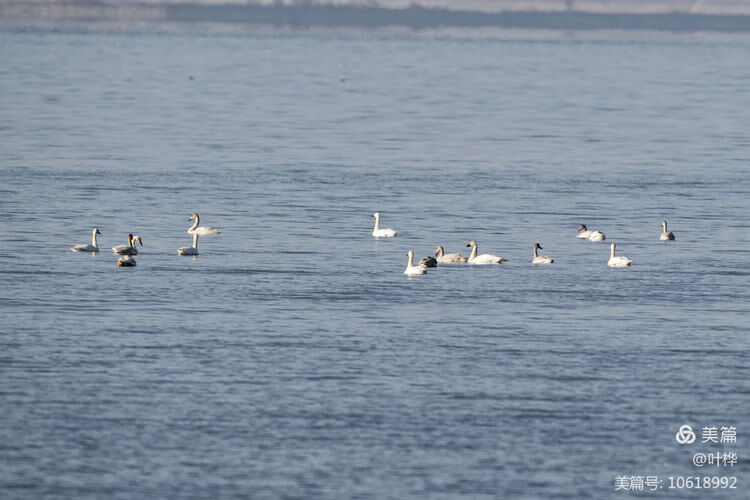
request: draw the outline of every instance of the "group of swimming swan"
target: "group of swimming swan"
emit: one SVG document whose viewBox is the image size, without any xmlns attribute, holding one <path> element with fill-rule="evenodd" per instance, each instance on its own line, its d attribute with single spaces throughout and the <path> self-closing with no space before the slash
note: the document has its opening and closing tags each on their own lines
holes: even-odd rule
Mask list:
<svg viewBox="0 0 750 500">
<path fill-rule="evenodd" d="M 193 243 L 191 247 L 182 247 L 177 249 L 178 255 L 183 256 L 198 256 L 198 239 L 199 235 L 209 235 L 220 234 L 221 231 L 209 226 L 199 226 L 200 219 L 198 213 L 192 213 L 188 220 L 196 219 L 193 225 L 186 231 L 193 236 Z M 112 247 L 113 254 L 121 255 L 117 262 L 117 267 L 132 267 L 136 266 L 136 262 L 133 256 L 138 255 L 139 251 L 135 245 L 136 242 L 143 246 L 142 238 L 138 235 L 128 234 L 128 244 Z M 97 239 L 97 235 L 101 235 L 100 229 L 95 228 L 92 233 L 92 244 L 78 244 L 69 249 L 74 252 L 82 252 L 95 253 L 99 252 L 99 248 Z"/>
<path fill-rule="evenodd" d="M 500 264 L 507 261 L 505 258 L 491 254 L 484 254 L 478 255 L 478 245 L 476 241 L 471 241 L 465 246 L 472 247 L 471 253 L 468 258 L 456 253 L 446 254 L 443 245 L 438 245 L 435 254 L 437 258 L 427 257 L 420 259 L 418 265 L 414 265 L 414 254 L 412 250 L 408 251 L 408 261 L 404 274 L 411 275 L 418 275 L 426 273 L 427 268 L 437 266 L 437 264 L 462 263 L 473 265 Z M 585 224 L 580 224 L 576 238 L 592 241 L 604 241 L 606 237 L 603 232 L 589 230 Z M 616 245 L 612 243 L 610 249 L 610 258 L 606 264 L 610 267 L 629 267 L 633 261 L 623 256 L 615 256 Z M 372 214 L 375 219 L 375 225 L 372 233 L 373 237 L 394 237 L 399 233 L 392 229 L 380 229 L 380 213 L 376 212 Z M 555 260 L 547 256 L 540 256 L 537 251 L 543 249 L 537 241 L 532 248 L 533 252 L 532 265 L 553 264 Z M 661 221 L 663 231 L 659 237 L 660 241 L 665 241 L 675 240 L 675 235 L 667 230 L 667 221 Z"/>
</svg>

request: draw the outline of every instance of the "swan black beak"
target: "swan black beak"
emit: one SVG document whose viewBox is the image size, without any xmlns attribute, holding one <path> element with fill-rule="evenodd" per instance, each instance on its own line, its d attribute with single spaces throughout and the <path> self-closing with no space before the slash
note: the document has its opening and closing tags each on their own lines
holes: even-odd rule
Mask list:
<svg viewBox="0 0 750 500">
<path fill-rule="evenodd" d="M 468 244 L 467 243 L 466 247 L 470 247 L 472 245 Z"/>
</svg>

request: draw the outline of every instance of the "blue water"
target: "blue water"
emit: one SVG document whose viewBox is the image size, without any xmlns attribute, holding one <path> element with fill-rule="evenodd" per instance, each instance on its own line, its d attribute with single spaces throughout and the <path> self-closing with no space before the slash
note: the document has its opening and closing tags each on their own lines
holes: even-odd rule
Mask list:
<svg viewBox="0 0 750 500">
<path fill-rule="evenodd" d="M 312 498 L 625 498 L 636 494 L 613 490 L 616 476 L 659 476 L 662 488 L 641 495 L 656 498 L 745 498 L 748 486 L 750 254 L 750 67 L 747 63 L 750 38 L 729 36 L 436 31 L 280 30 L 192 25 L 22 25 L 0 24 L 0 317 L 0 496 L 7 498 L 170 498 L 193 497 Z M 468 241 L 510 260 L 501 266 L 442 266 L 416 278 L 403 276 L 408 250 L 430 256 L 438 243 L 466 255 Z M 738 490 L 669 490 L 668 476 L 737 476 Z M 190 245 L 188 216 L 194 211 L 223 234 L 200 238 L 198 258 L 178 257 L 175 248 Z M 135 268 L 118 268 L 109 247 L 126 243 L 127 233 L 140 234 L 144 243 Z M 737 426 L 737 444 L 700 444 L 702 426 Z M 737 452 L 737 465 L 697 468 L 691 464 L 695 452 Z M 102 252 L 94 256 L 69 252 L 74 243 L 88 243 L 92 228 L 100 227 Z M 371 237 L 374 210 L 400 235 L 379 241 Z M 608 269 L 609 241 L 634 262 L 629 269 Z M 608 235 L 604 244 L 574 238 L 581 222 Z M 674 435 L 682 424 L 693 425 L 699 442 L 679 446 Z M 538 240 L 555 264 L 533 267 L 531 246 Z M 665 245 L 657 241 L 664 218 L 678 239 Z"/>
</svg>

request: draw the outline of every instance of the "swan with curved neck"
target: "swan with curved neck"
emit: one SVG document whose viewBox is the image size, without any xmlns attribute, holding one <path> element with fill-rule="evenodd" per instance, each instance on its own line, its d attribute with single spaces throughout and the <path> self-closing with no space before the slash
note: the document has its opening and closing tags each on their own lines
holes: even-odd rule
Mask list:
<svg viewBox="0 0 750 500">
<path fill-rule="evenodd" d="M 408 263 L 406 268 L 403 274 L 410 275 L 420 275 L 426 273 L 426 268 L 419 266 L 414 266 L 413 261 L 413 257 L 414 255 L 412 250 L 408 250 Z"/>
<path fill-rule="evenodd" d="M 668 231 L 667 228 L 667 221 L 662 221 L 663 232 L 661 233 L 660 237 L 660 241 L 666 241 L 675 240 L 675 237 L 673 233 Z"/>
<path fill-rule="evenodd" d="M 468 264 L 478 265 L 489 264 L 499 264 L 508 260 L 505 258 L 491 254 L 485 254 L 477 255 L 478 251 L 478 245 L 476 241 L 471 241 L 465 246 L 469 247 L 473 247 L 470 256 L 467 261 Z"/>
<path fill-rule="evenodd" d="M 79 244 L 74 246 L 70 250 L 74 252 L 88 252 L 95 253 L 99 251 L 97 239 L 97 235 L 100 235 L 101 233 L 98 228 L 94 228 L 92 232 L 92 244 Z"/>
<path fill-rule="evenodd" d="M 113 253 L 121 255 L 138 255 L 139 252 L 135 246 L 135 242 L 139 242 L 142 247 L 143 245 L 142 240 L 140 236 L 136 235 L 128 234 L 128 245 L 123 245 L 112 247 Z"/>
<path fill-rule="evenodd" d="M 607 264 L 610 267 L 627 267 L 631 265 L 632 261 L 626 257 L 620 256 L 615 256 L 615 245 L 613 242 L 611 245 L 611 255 L 609 260 Z"/>
<path fill-rule="evenodd" d="M 396 230 L 390 229 L 380 229 L 380 216 L 379 212 L 376 212 L 371 215 L 375 218 L 375 223 L 373 231 L 372 236 L 377 238 L 380 237 L 394 237 L 398 234 Z"/>
<path fill-rule="evenodd" d="M 183 247 L 177 249 L 178 255 L 185 256 L 195 256 L 199 255 L 197 247 L 198 245 L 198 237 L 199 237 L 198 233 L 193 233 L 193 243 L 192 247 Z"/>
<path fill-rule="evenodd" d="M 583 239 L 587 239 L 590 241 L 604 241 L 606 238 L 604 234 L 600 231 L 596 231 L 588 230 L 586 224 L 581 224 L 578 229 L 578 233 L 576 238 Z"/>
<path fill-rule="evenodd" d="M 220 234 L 221 231 L 212 227 L 208 226 L 199 226 L 200 220 L 198 213 L 192 213 L 188 220 L 196 219 L 191 227 L 187 231 L 188 234 L 194 234 L 207 235 Z"/>
<path fill-rule="evenodd" d="M 468 259 L 458 253 L 445 254 L 444 248 L 442 245 L 438 245 L 436 249 L 436 259 L 438 263 L 465 263 Z"/>
<path fill-rule="evenodd" d="M 543 249 L 539 243 L 535 243 L 533 247 L 533 252 L 534 258 L 533 256 L 532 264 L 536 265 L 539 264 L 552 264 L 555 260 L 551 258 L 546 256 L 538 256 L 538 250 Z"/>
</svg>

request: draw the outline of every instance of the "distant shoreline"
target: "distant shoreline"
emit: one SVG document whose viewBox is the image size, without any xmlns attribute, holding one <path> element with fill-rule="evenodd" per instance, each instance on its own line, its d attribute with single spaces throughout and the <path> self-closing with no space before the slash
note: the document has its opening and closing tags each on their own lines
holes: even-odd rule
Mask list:
<svg viewBox="0 0 750 500">
<path fill-rule="evenodd" d="M 34 20 L 199 22 L 234 23 L 283 26 L 358 27 L 380 27 L 397 26 L 419 29 L 448 27 L 481 28 L 489 27 L 558 30 L 643 30 L 677 32 L 750 32 L 750 15 L 718 15 L 679 13 L 597 13 L 573 11 L 556 12 L 534 11 L 510 11 L 495 13 L 434 9 L 415 6 L 403 9 L 391 9 L 379 7 L 304 5 L 294 6 L 237 4 L 229 5 L 169 4 L 108 4 L 95 2 L 45 3 L 44 2 L 0 2 L 0 19 Z"/>
</svg>

